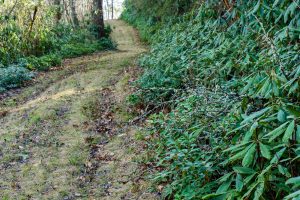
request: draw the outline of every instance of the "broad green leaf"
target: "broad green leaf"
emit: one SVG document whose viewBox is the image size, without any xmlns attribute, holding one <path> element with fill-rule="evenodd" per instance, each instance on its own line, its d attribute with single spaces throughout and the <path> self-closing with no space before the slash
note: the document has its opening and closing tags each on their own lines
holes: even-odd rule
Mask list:
<svg viewBox="0 0 300 200">
<path fill-rule="evenodd" d="M 241 192 L 240 191 L 242 190 L 243 186 L 243 179 L 241 175 L 239 174 L 237 174 L 236 177 L 236 184 L 235 182 L 237 191 Z"/>
<path fill-rule="evenodd" d="M 229 177 L 230 179 L 230 176 L 234 173 L 232 172 L 227 174 L 226 174 L 219 179 L 219 182 L 224 182 L 228 180 Z"/>
<path fill-rule="evenodd" d="M 290 123 L 286 130 L 282 140 L 284 142 L 288 142 L 294 132 L 295 126 L 295 122 L 294 120 L 291 122 Z"/>
<path fill-rule="evenodd" d="M 273 8 L 276 7 L 280 0 L 275 0 L 272 6 Z"/>
<path fill-rule="evenodd" d="M 255 131 L 248 130 L 250 131 L 247 131 L 244 137 L 243 142 L 244 143 L 250 142 L 252 140 L 250 140 L 253 135 Z"/>
<path fill-rule="evenodd" d="M 280 81 L 284 83 L 288 81 L 287 80 L 285 76 L 281 75 L 276 75 L 276 76 Z M 286 32 L 285 29 L 284 32 Z"/>
<path fill-rule="evenodd" d="M 261 96 L 265 96 L 268 90 L 271 83 L 270 84 L 270 79 L 269 78 L 267 79 L 266 80 L 262 87 L 258 93 L 262 94 L 261 95 Z"/>
<path fill-rule="evenodd" d="M 242 125 L 248 123 L 250 121 L 251 121 L 256 118 L 259 117 L 271 109 L 272 108 L 269 107 L 265 108 L 259 111 L 253 113 L 245 118 L 241 123 Z"/>
<path fill-rule="evenodd" d="M 265 174 L 271 170 L 273 166 L 274 165 L 269 165 L 269 166 L 263 169 L 263 171 L 260 171 L 262 172 L 258 175 L 258 179 L 262 179 L 263 176 L 264 178 L 264 174 Z"/>
<path fill-rule="evenodd" d="M 276 18 L 275 23 L 277 24 L 281 19 L 283 15 L 283 13 L 282 13 Z M 277 37 L 277 39 L 280 39 L 280 37 Z"/>
<path fill-rule="evenodd" d="M 249 197 L 252 192 L 256 187 L 259 183 L 260 182 L 256 182 L 252 184 L 251 183 L 250 187 L 247 188 L 248 191 L 243 195 L 242 199 L 246 199 L 244 198 Z"/>
<path fill-rule="evenodd" d="M 205 199 L 203 200 L 208 199 L 213 199 L 211 198 L 216 199 L 213 197 L 218 197 L 226 193 L 222 193 L 218 194 L 214 193 L 213 194 L 209 194 L 202 197 L 202 199 Z"/>
<path fill-rule="evenodd" d="M 229 158 L 229 162 L 235 161 L 235 160 L 243 158 L 248 151 L 252 146 L 254 144 L 251 144 L 243 150 L 234 155 Z"/>
<path fill-rule="evenodd" d="M 254 200 L 259 200 L 262 195 L 264 191 L 264 182 L 260 182 L 256 188 L 255 192 L 254 193 Z"/>
<path fill-rule="evenodd" d="M 251 14 L 255 14 L 258 10 L 260 7 L 261 1 L 259 1 L 261 0 L 257 1 L 257 3 L 253 10 L 252 10 Z"/>
<path fill-rule="evenodd" d="M 299 200 L 300 196 L 300 190 L 297 191 L 289 195 L 284 198 L 286 200 L 292 199 L 295 200 Z"/>
<path fill-rule="evenodd" d="M 278 169 L 281 174 L 289 178 L 290 176 L 291 178 L 291 174 L 289 173 L 287 168 L 282 166 L 283 165 L 278 165 Z"/>
<path fill-rule="evenodd" d="M 297 125 L 296 138 L 297 143 L 300 143 L 300 125 Z"/>
<path fill-rule="evenodd" d="M 229 179 L 221 185 L 216 192 L 217 194 L 221 194 L 222 193 L 227 192 L 227 191 L 231 184 L 232 180 L 233 179 Z"/>
<path fill-rule="evenodd" d="M 271 161 L 271 165 L 272 164 L 278 163 L 278 162 L 285 151 L 286 149 L 286 147 L 283 148 L 275 154 L 275 155 Z"/>
<path fill-rule="evenodd" d="M 273 147 L 272 148 L 271 150 L 275 150 L 286 146 L 287 145 L 282 143 Z"/>
<path fill-rule="evenodd" d="M 230 134 L 242 129 L 248 125 L 246 124 L 241 125 L 243 126 L 238 127 L 231 131 L 226 134 L 226 136 L 230 135 Z"/>
<path fill-rule="evenodd" d="M 243 144 L 236 145 L 225 150 L 224 152 L 229 152 L 230 151 L 234 152 L 235 150 L 240 148 L 241 147 L 246 145 L 250 143 L 251 142 L 247 142 L 245 143 L 241 143 Z"/>
<path fill-rule="evenodd" d="M 278 121 L 282 122 L 282 123 L 286 121 L 286 115 L 284 111 L 280 109 L 277 115 L 277 117 Z"/>
<path fill-rule="evenodd" d="M 273 92 L 275 96 L 279 96 L 279 92 L 280 94 L 279 89 L 275 81 L 274 82 L 273 80 L 272 85 Z"/>
<path fill-rule="evenodd" d="M 299 8 L 299 0 L 298 3 L 295 1 L 293 1 L 289 6 L 287 10 L 289 10 L 291 16 L 293 16 L 294 15 L 297 8 Z"/>
<path fill-rule="evenodd" d="M 233 167 L 233 169 L 236 173 L 243 174 L 252 174 L 256 173 L 256 171 L 250 168 L 246 167 Z"/>
<path fill-rule="evenodd" d="M 283 124 L 278 127 L 263 137 L 266 138 L 270 137 L 269 140 L 270 143 L 272 141 L 281 135 L 285 130 L 286 125 L 287 127 L 288 122 L 287 122 Z"/>
<path fill-rule="evenodd" d="M 298 185 L 299 184 L 300 186 L 300 176 L 296 177 L 294 177 L 287 180 L 285 184 L 297 184 Z"/>
<path fill-rule="evenodd" d="M 253 83 L 254 79 L 255 78 L 251 78 L 249 79 L 247 84 L 241 92 L 241 94 L 244 94 L 249 90 Z"/>
<path fill-rule="evenodd" d="M 295 82 L 290 88 L 289 92 L 287 93 L 292 94 L 299 88 L 299 86 L 298 82 Z"/>
<path fill-rule="evenodd" d="M 249 142 L 252 136 L 255 132 L 255 131 L 258 126 L 258 122 L 254 122 L 256 123 L 252 123 L 254 124 L 251 126 L 249 131 L 248 132 L 247 131 L 243 140 L 243 142 Z"/>
<path fill-rule="evenodd" d="M 269 160 L 271 158 L 270 147 L 267 145 L 262 144 L 264 143 L 259 143 L 260 149 L 260 153 L 261 151 L 262 156 Z"/>
<path fill-rule="evenodd" d="M 292 162 L 296 160 L 300 159 L 300 155 L 296 156 L 296 157 L 292 159 Z"/>
<path fill-rule="evenodd" d="M 289 10 L 287 10 L 284 15 L 284 23 L 287 23 L 289 16 Z"/>
<path fill-rule="evenodd" d="M 252 144 L 251 148 L 249 149 L 245 155 L 244 160 L 243 158 L 242 164 L 244 167 L 248 167 L 252 164 L 254 160 L 254 156 L 256 151 L 256 144 Z"/>
</svg>

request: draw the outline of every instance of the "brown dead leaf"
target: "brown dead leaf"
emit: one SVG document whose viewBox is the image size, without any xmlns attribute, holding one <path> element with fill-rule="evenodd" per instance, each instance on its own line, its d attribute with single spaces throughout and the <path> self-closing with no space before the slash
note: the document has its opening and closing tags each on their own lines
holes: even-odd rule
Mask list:
<svg viewBox="0 0 300 200">
<path fill-rule="evenodd" d="M 159 185 L 158 187 L 157 185 L 157 190 L 160 192 L 162 192 L 164 188 L 164 186 L 163 185 Z"/>
</svg>

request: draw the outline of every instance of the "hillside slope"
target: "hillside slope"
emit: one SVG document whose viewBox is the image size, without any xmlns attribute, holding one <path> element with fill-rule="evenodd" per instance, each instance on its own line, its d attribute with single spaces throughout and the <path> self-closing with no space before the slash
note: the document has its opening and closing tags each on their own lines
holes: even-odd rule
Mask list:
<svg viewBox="0 0 300 200">
<path fill-rule="evenodd" d="M 140 90 L 131 96 L 132 103 L 147 108 L 149 113 L 155 113 L 149 119 L 145 137 L 151 155 L 146 162 L 151 166 L 156 166 L 157 171 L 153 176 L 153 181 L 163 188 L 164 197 L 172 199 L 293 199 L 299 198 L 300 146 L 300 106 L 299 102 L 300 58 L 300 5 L 298 0 L 266 1 L 221 1 L 211 0 L 185 5 L 186 1 L 158 1 L 152 5 L 150 0 L 127 1 L 123 18 L 141 31 L 143 38 L 151 44 L 151 51 L 139 61 L 145 72 L 135 84 Z M 161 8 L 168 8 L 171 13 L 163 12 Z"/>
</svg>

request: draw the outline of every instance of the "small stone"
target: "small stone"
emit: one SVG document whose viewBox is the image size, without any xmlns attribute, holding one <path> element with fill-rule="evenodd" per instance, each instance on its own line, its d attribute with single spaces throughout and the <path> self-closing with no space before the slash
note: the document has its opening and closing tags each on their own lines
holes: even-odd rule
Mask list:
<svg viewBox="0 0 300 200">
<path fill-rule="evenodd" d="M 77 193 L 75 193 L 75 197 L 81 197 L 81 194 Z"/>
</svg>

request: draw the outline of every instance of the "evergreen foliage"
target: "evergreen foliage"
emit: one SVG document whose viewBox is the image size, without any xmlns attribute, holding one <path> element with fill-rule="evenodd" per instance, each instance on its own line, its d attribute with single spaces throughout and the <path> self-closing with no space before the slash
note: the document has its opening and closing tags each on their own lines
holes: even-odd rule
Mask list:
<svg viewBox="0 0 300 200">
<path fill-rule="evenodd" d="M 127 1 L 127 7 L 122 18 L 137 26 L 143 32 L 150 30 L 149 40 L 152 46 L 150 53 L 141 59 L 141 64 L 145 70 L 143 76 L 135 83 L 139 90 L 131 99 L 139 99 L 149 107 L 160 108 L 168 107 L 172 110 L 167 114 L 160 113 L 150 116 L 147 140 L 150 156 L 148 162 L 155 163 L 157 171 L 153 179 L 156 183 L 164 185 L 164 197 L 173 199 L 300 199 L 299 187 L 300 165 L 300 107 L 299 102 L 300 54 L 300 0 L 226 1 L 206 0 L 196 7 L 191 3 L 188 9 L 184 7 L 185 14 L 178 13 L 160 20 L 155 16 L 157 7 L 146 0 L 136 2 Z M 170 9 L 178 1 L 168 1 Z M 145 12 L 141 9 L 144 5 L 151 12 Z"/>
<path fill-rule="evenodd" d="M 21 86 L 24 81 L 28 81 L 33 78 L 34 74 L 27 69 L 26 68 L 13 65 L 10 66 L 6 68 L 0 68 L 0 92 L 2 92 L 6 90 L 6 89 L 15 88 Z"/>
</svg>

